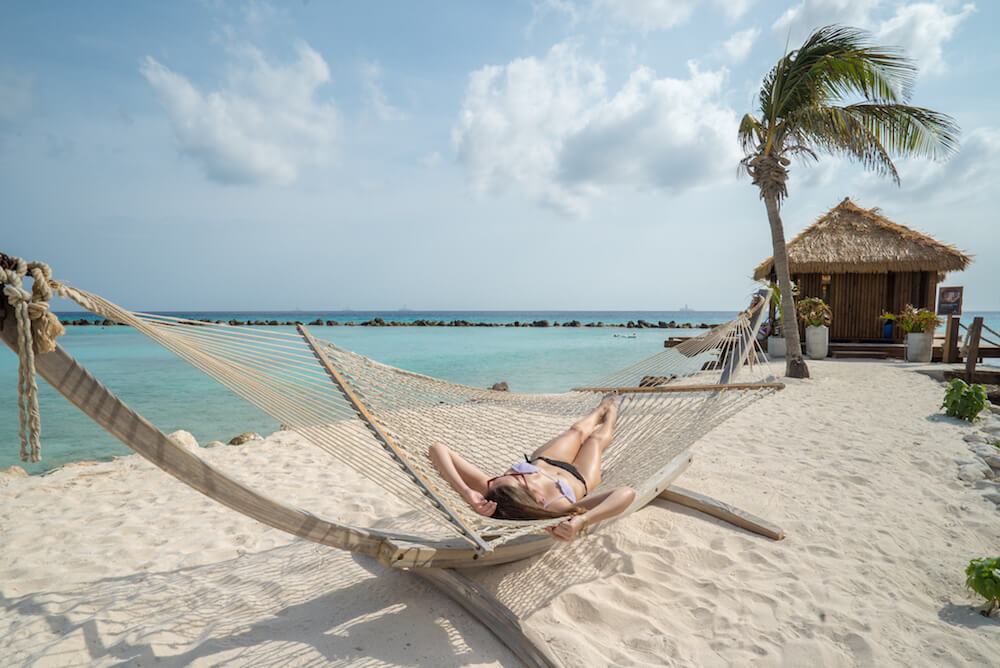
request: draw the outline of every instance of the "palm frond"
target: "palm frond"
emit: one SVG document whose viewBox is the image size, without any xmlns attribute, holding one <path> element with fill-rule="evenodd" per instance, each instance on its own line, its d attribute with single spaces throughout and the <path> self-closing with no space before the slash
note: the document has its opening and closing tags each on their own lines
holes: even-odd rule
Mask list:
<svg viewBox="0 0 1000 668">
<path fill-rule="evenodd" d="M 795 128 L 794 135 L 799 144 L 812 150 L 849 157 L 861 163 L 864 167 L 881 175 L 890 176 L 898 185 L 899 176 L 891 157 L 878 134 L 874 132 L 860 119 L 848 111 L 846 107 L 817 106 L 802 111 L 788 122 Z"/>
<path fill-rule="evenodd" d="M 959 128 L 951 117 L 931 110 L 907 105 L 916 74 L 915 65 L 896 48 L 871 45 L 869 33 L 855 28 L 832 25 L 818 29 L 809 36 L 801 47 L 784 55 L 764 77 L 759 95 L 760 114 L 744 116 L 737 137 L 748 160 L 756 156 L 778 159 L 790 154 L 815 159 L 818 153 L 840 154 L 858 161 L 865 167 L 899 182 L 899 176 L 890 154 L 938 158 L 945 157 L 957 151 Z"/>
<path fill-rule="evenodd" d="M 957 153 L 960 130 L 952 117 L 925 108 L 894 104 L 883 104 L 865 103 L 846 106 L 845 111 L 860 122 L 892 152 L 934 159 L 939 159 Z"/>
<path fill-rule="evenodd" d="M 855 28 L 833 25 L 816 30 L 797 53 L 795 58 L 797 67 L 805 76 L 805 81 L 815 83 L 834 99 L 856 94 L 873 101 L 901 102 L 909 99 L 917 72 L 915 65 L 896 47 L 874 46 L 870 44 L 871 36 L 865 31 Z"/>
<path fill-rule="evenodd" d="M 792 114 L 799 109 L 823 103 L 834 103 L 853 96 L 860 96 L 866 100 L 878 103 L 897 103 L 909 99 L 917 68 L 899 50 L 891 47 L 875 47 L 868 44 L 869 34 L 857 29 L 838 26 L 828 26 L 815 31 L 800 48 L 786 55 L 773 69 L 765 83 L 769 88 L 768 96 L 761 96 L 761 104 L 769 104 L 771 112 L 764 115 L 777 118 Z"/>
<path fill-rule="evenodd" d="M 738 131 L 738 137 L 744 154 L 749 154 L 757 148 L 763 141 L 763 124 L 750 114 L 746 114 L 741 120 Z"/>
</svg>

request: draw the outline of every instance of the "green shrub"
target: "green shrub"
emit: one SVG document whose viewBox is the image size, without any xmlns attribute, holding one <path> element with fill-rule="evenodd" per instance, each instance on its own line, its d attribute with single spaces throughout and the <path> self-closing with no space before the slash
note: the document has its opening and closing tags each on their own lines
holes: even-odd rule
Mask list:
<svg viewBox="0 0 1000 668">
<path fill-rule="evenodd" d="M 996 558 L 988 558 L 972 559 L 965 571 L 967 577 L 966 586 L 982 596 L 987 600 L 987 608 L 983 611 L 983 615 L 988 615 L 998 606 L 998 597 L 1000 597 L 1000 557 Z"/>
<path fill-rule="evenodd" d="M 978 384 L 970 386 L 960 379 L 952 380 L 946 392 L 942 405 L 947 415 L 972 422 L 987 405 L 987 395 L 984 387 Z"/>
<path fill-rule="evenodd" d="M 811 297 L 800 300 L 797 304 L 798 315 L 804 321 L 807 326 L 829 326 L 832 319 L 832 312 L 830 308 L 821 298 Z"/>
<path fill-rule="evenodd" d="M 935 327 L 941 324 L 942 320 L 936 316 L 934 312 L 925 308 L 918 309 L 911 304 L 907 304 L 899 314 L 895 314 L 887 312 L 882 314 L 881 319 L 896 321 L 905 332 L 922 333 L 933 331 Z"/>
</svg>

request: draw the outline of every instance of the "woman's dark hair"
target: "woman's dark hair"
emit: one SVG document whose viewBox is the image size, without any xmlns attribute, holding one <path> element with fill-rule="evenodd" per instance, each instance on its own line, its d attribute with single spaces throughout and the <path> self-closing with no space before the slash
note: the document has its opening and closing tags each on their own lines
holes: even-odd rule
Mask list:
<svg viewBox="0 0 1000 668">
<path fill-rule="evenodd" d="M 495 502 L 497 506 L 492 516 L 497 519 L 516 520 L 531 520 L 550 519 L 581 514 L 586 510 L 575 504 L 565 511 L 550 510 L 539 505 L 530 492 L 523 485 L 509 484 L 492 486 L 485 495 L 486 500 Z"/>
</svg>

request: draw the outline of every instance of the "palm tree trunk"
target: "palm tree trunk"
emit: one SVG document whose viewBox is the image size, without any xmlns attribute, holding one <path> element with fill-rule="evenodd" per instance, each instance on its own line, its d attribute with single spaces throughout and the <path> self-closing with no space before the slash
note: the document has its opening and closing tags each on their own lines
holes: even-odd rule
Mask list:
<svg viewBox="0 0 1000 668">
<path fill-rule="evenodd" d="M 771 230 L 774 268 L 781 293 L 782 326 L 787 348 L 786 367 L 786 376 L 794 378 L 809 378 L 809 371 L 803 358 L 789 270 L 783 227 L 776 196 L 772 194 L 765 194 L 764 199 Z"/>
</svg>

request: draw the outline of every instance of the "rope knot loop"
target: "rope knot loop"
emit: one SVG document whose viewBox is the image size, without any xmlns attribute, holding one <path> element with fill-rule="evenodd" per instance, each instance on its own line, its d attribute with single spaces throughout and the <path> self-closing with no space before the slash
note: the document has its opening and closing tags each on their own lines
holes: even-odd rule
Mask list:
<svg viewBox="0 0 1000 668">
<path fill-rule="evenodd" d="M 17 330 L 17 350 L 19 361 L 18 392 L 20 455 L 22 461 L 36 462 L 41 460 L 40 445 L 41 428 L 37 397 L 37 385 L 34 361 L 35 354 L 43 354 L 53 351 L 56 346 L 55 339 L 65 333 L 65 329 L 54 314 L 49 311 L 49 301 L 52 297 L 51 271 L 47 264 L 40 262 L 26 262 L 22 259 L 0 253 L 0 282 L 3 286 L 3 293 L 14 312 Z M 33 281 L 30 293 L 21 286 L 22 279 L 29 274 Z"/>
</svg>

